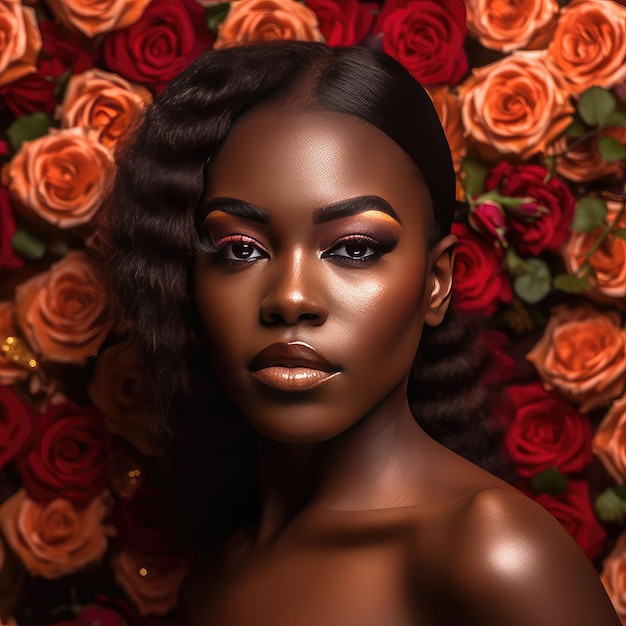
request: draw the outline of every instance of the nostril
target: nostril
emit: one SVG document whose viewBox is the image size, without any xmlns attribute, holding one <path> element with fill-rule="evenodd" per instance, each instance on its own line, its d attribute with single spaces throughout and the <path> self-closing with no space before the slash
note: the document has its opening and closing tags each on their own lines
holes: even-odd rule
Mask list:
<svg viewBox="0 0 626 626">
<path fill-rule="evenodd" d="M 312 313 L 306 313 L 299 315 L 299 319 L 303 321 L 307 321 L 316 319 L 319 315 Z"/>
</svg>

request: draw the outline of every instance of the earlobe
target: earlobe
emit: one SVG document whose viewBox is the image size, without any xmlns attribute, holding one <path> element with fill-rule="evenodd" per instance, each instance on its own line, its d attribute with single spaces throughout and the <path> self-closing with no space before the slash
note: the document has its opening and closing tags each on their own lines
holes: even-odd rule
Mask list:
<svg viewBox="0 0 626 626">
<path fill-rule="evenodd" d="M 428 297 L 427 308 L 424 321 L 429 326 L 436 326 L 441 323 L 448 308 L 451 297 L 454 260 L 454 249 L 457 239 L 455 235 L 448 235 L 437 243 L 432 251 L 431 260 L 430 292 Z"/>
</svg>

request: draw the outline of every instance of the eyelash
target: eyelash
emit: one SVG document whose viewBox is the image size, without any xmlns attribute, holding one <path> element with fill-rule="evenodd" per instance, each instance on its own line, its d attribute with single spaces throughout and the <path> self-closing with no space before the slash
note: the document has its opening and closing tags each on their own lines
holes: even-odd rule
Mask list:
<svg viewBox="0 0 626 626">
<path fill-rule="evenodd" d="M 351 235 L 339 239 L 333 246 L 322 253 L 322 258 L 330 258 L 339 263 L 353 265 L 358 265 L 372 263 L 376 261 L 385 252 L 389 251 L 390 247 L 381 245 L 381 243 L 370 237 L 363 235 Z M 365 246 L 373 251 L 369 254 L 358 257 L 353 257 L 346 255 L 339 255 L 336 251 L 346 247 L 346 252 L 348 252 L 347 246 L 351 245 L 356 246 Z"/>
<path fill-rule="evenodd" d="M 253 238 L 243 235 L 232 235 L 224 238 L 215 243 L 211 244 L 211 248 L 210 252 L 219 256 L 220 260 L 227 264 L 234 265 L 243 265 L 260 259 L 269 257 L 268 252 Z M 234 245 L 249 246 L 252 253 L 259 253 L 251 258 L 227 258 L 227 252 L 232 250 Z"/>
</svg>

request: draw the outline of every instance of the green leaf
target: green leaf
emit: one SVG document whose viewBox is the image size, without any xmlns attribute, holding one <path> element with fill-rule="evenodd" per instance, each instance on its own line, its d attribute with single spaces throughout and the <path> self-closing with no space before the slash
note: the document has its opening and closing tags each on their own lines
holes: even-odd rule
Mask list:
<svg viewBox="0 0 626 626">
<path fill-rule="evenodd" d="M 524 301 L 530 304 L 534 304 L 542 300 L 551 291 L 551 274 L 548 265 L 540 259 L 535 258 L 525 259 L 526 268 L 524 272 L 516 277 L 513 282 L 513 287 L 516 294 Z"/>
<path fill-rule="evenodd" d="M 626 240 L 626 228 L 619 228 L 614 230 L 611 234 L 622 239 Z"/>
<path fill-rule="evenodd" d="M 16 120 L 9 128 L 6 133 L 13 150 L 17 151 L 23 142 L 37 138 L 47 134 L 52 123 L 51 118 L 46 114 L 41 112 L 37 112 L 30 115 L 23 116 Z"/>
<path fill-rule="evenodd" d="M 609 136 L 604 136 L 598 140 L 598 149 L 602 158 L 606 161 L 610 162 L 622 160 L 626 158 L 626 149 L 623 144 L 613 137 Z"/>
<path fill-rule="evenodd" d="M 591 286 L 588 281 L 584 278 L 567 274 L 560 274 L 555 277 L 553 281 L 553 285 L 555 288 L 568 293 L 580 293 Z"/>
<path fill-rule="evenodd" d="M 470 157 L 464 157 L 462 164 L 462 169 L 465 175 L 464 180 L 464 185 L 467 196 L 472 196 L 481 194 L 484 190 L 485 178 L 490 168 L 484 163 Z"/>
<path fill-rule="evenodd" d="M 11 240 L 11 245 L 14 251 L 29 260 L 39 260 L 44 256 L 46 249 L 46 245 L 41 241 L 24 230 L 17 230 Z"/>
<path fill-rule="evenodd" d="M 537 474 L 530 479 L 530 486 L 534 493 L 545 493 L 555 495 L 566 493 L 568 489 L 567 477 L 561 473 L 555 466 L 553 466 Z"/>
<path fill-rule="evenodd" d="M 223 2 L 211 6 L 206 9 L 205 17 L 208 30 L 214 34 L 216 34 L 218 29 L 218 25 L 224 20 L 230 8 L 230 2 Z"/>
<path fill-rule="evenodd" d="M 583 197 L 578 200 L 570 229 L 577 232 L 590 232 L 606 225 L 605 221 L 608 210 L 605 202 L 599 198 Z"/>
<path fill-rule="evenodd" d="M 615 97 L 608 91 L 597 86 L 593 86 L 581 95 L 577 108 L 580 115 L 584 122 L 591 126 L 600 126 L 604 124 L 611 113 L 615 110 L 616 104 Z"/>
<path fill-rule="evenodd" d="M 616 492 L 616 488 L 609 488 L 600 494 L 596 499 L 594 504 L 594 508 L 600 520 L 604 522 L 617 522 L 622 523 L 626 515 L 626 501 Z"/>
<path fill-rule="evenodd" d="M 606 120 L 604 124 L 605 127 L 618 126 L 626 127 L 626 111 L 615 110 L 610 113 Z"/>
<path fill-rule="evenodd" d="M 566 130 L 565 129 L 564 136 L 571 138 L 577 138 L 581 136 L 585 133 L 585 129 L 583 125 L 580 120 L 574 118 L 574 120 Z"/>
</svg>

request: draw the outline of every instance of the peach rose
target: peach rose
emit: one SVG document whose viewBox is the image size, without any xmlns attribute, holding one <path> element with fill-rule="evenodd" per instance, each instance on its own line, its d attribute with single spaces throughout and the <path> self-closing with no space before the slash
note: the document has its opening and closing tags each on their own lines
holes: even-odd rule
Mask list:
<svg viewBox="0 0 626 626">
<path fill-rule="evenodd" d="M 28 215 L 35 215 L 61 228 L 70 228 L 88 222 L 98 209 L 108 188 L 113 169 L 113 160 L 110 151 L 102 145 L 87 131 L 81 128 L 73 128 L 57 131 L 53 130 L 47 135 L 23 144 L 8 166 L 9 190 L 19 212 Z"/>
<path fill-rule="evenodd" d="M 573 108 L 566 92 L 557 82 L 537 52 L 518 52 L 489 65 L 474 69 L 471 76 L 459 89 L 462 102 L 462 119 L 468 135 L 482 146 L 495 149 L 499 154 L 515 154 L 525 160 L 541 152 L 571 124 Z"/>
<path fill-rule="evenodd" d="M 586 0 L 574 0 L 561 10 L 557 25 L 548 49 L 549 64 L 560 73 L 572 93 L 579 94 L 595 85 L 609 89 L 626 80 L 626 8 L 611 0 L 590 1 Z"/>
<path fill-rule="evenodd" d="M 217 39 L 214 45 L 215 49 L 264 41 L 281 40 L 324 41 L 315 13 L 303 4 L 294 0 L 236 0 L 231 2 L 228 14 L 218 27 Z"/>
<path fill-rule="evenodd" d="M 597 293 L 613 298 L 625 299 L 626 295 L 626 242 L 623 238 L 615 236 L 606 237 L 597 250 L 589 258 L 585 256 L 590 250 L 596 241 L 602 229 L 597 229 L 590 232 L 580 232 L 572 231 L 562 250 L 562 255 L 569 273 L 574 275 L 587 259 L 595 274 L 595 285 L 590 295 Z M 609 212 L 607 216 L 607 223 L 611 223 L 622 207 L 618 202 L 608 202 Z M 626 216 L 622 216 L 619 226 L 626 227 Z"/>
<path fill-rule="evenodd" d="M 468 29 L 480 42 L 485 47 L 506 52 L 530 46 L 534 38 L 553 21 L 559 11 L 559 4 L 554 0 L 523 0 L 516 2 L 504 2 L 500 0 L 465 0 Z"/>
<path fill-rule="evenodd" d="M 593 451 L 600 459 L 606 469 L 616 481 L 621 484 L 626 481 L 626 395 L 621 398 L 615 400 L 599 425 L 593 439 Z"/>
<path fill-rule="evenodd" d="M 33 502 L 22 488 L 0 506 L 0 526 L 7 542 L 21 559 L 31 576 L 41 576 L 48 579 L 55 579 L 99 562 L 108 548 L 108 538 L 112 533 L 111 528 L 103 523 L 112 510 L 113 500 L 109 492 L 105 490 L 84 508 L 77 508 L 67 500 L 59 498 L 45 504 Z"/>
<path fill-rule="evenodd" d="M 106 297 L 99 273 L 84 251 L 72 251 L 46 272 L 36 275 L 16 288 L 15 305 L 18 325 L 34 351 L 45 360 L 56 362 L 82 364 L 90 356 L 95 355 L 111 327 L 106 316 Z"/>
<path fill-rule="evenodd" d="M 150 102 L 152 97 L 149 91 L 143 87 L 132 84 L 115 74 L 92 68 L 80 74 L 73 75 L 67 85 L 61 111 L 61 128 L 80 127 L 97 130 L 100 141 L 109 148 L 113 148 L 121 136 L 133 128 L 146 104 Z"/>
<path fill-rule="evenodd" d="M 141 382 L 144 376 L 145 366 L 136 348 L 126 344 L 116 344 L 98 356 L 94 373 L 87 390 L 94 404 L 101 412 L 109 431 L 130 441 L 142 455 L 154 455 L 159 453 L 159 449 L 148 425 L 150 415 L 146 408 L 146 403 L 140 393 Z"/>
<path fill-rule="evenodd" d="M 14 308 L 12 302 L 0 302 L 0 385 L 9 386 L 27 378 L 29 373 L 26 368 L 15 364 L 13 359 L 7 357 L 9 350 L 4 349 L 7 337 L 14 337 L 16 332 L 14 322 Z"/>
<path fill-rule="evenodd" d="M 151 615 L 156 616 L 165 615 L 175 607 L 181 585 L 189 569 L 188 563 L 179 559 L 146 559 L 137 552 L 128 548 L 124 548 L 115 554 L 111 560 L 117 582 L 123 589 L 141 616 Z"/>
<path fill-rule="evenodd" d="M 461 104 L 458 96 L 445 85 L 431 86 L 427 90 L 437 111 L 449 144 L 452 153 L 454 168 L 457 175 L 456 179 L 457 185 L 457 199 L 463 202 L 466 197 L 461 183 L 462 169 L 462 161 L 467 151 L 467 141 L 465 137 L 461 114 Z"/>
<path fill-rule="evenodd" d="M 17 0 L 0 0 L 0 87 L 8 84 L 36 71 L 37 58 L 42 46 L 42 39 L 37 24 L 34 8 L 24 6 Z"/>
<path fill-rule="evenodd" d="M 589 138 L 579 143 L 577 139 L 562 137 L 557 140 L 545 154 L 550 155 L 556 155 L 556 170 L 563 177 L 575 182 L 591 182 L 597 179 L 612 176 L 622 176 L 626 166 L 623 159 L 612 161 L 605 161 L 602 157 L 598 148 L 598 141 L 605 136 L 611 136 L 622 144 L 626 143 L 626 128 L 618 126 L 612 126 L 601 130 Z M 571 148 L 569 146 L 575 143 L 575 147 Z"/>
<path fill-rule="evenodd" d="M 626 530 L 619 537 L 613 549 L 604 561 L 601 575 L 600 577 L 615 610 L 621 620 L 622 624 L 626 624 Z"/>
<path fill-rule="evenodd" d="M 128 27 L 139 19 L 151 0 L 89 0 L 48 0 L 48 5 L 60 22 L 69 27 L 74 27 L 89 37 L 93 37 L 99 34 Z"/>
<path fill-rule="evenodd" d="M 580 406 L 580 411 L 585 413 L 595 408 L 605 406 L 622 394 L 626 385 L 626 330 L 622 327 L 620 316 L 614 312 L 601 312 L 589 306 L 573 308 L 563 305 L 555 308 L 540 340 L 528 354 L 526 358 L 534 364 L 547 389 L 556 389 L 570 402 Z"/>
</svg>

